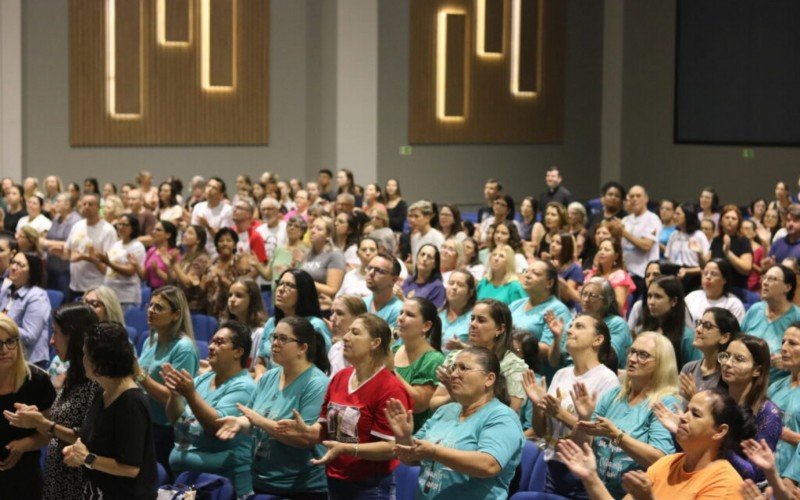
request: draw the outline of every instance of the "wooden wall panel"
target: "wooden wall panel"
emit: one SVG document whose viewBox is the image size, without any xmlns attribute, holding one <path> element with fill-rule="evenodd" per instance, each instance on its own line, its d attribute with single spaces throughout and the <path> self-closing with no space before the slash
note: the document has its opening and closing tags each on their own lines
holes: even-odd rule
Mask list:
<svg viewBox="0 0 800 500">
<path fill-rule="evenodd" d="M 236 0 L 202 0 L 210 2 L 209 17 L 209 30 L 210 52 L 209 85 L 213 87 L 234 87 L 234 55 L 235 49 L 234 22 L 234 7 Z"/>
<path fill-rule="evenodd" d="M 139 0 L 113 0 L 114 20 L 113 32 L 106 32 L 107 39 L 106 46 L 109 50 L 113 45 L 114 59 L 105 63 L 114 65 L 113 71 L 115 78 L 113 82 L 114 88 L 106 90 L 113 92 L 112 113 L 122 115 L 139 115 L 141 111 L 141 80 L 142 74 L 141 43 L 141 6 Z"/>
<path fill-rule="evenodd" d="M 227 51 L 230 69 L 219 73 L 229 86 L 218 88 L 202 88 L 201 37 L 192 35 L 201 33 L 201 0 L 185 0 L 184 10 L 169 0 L 164 5 L 164 29 L 166 38 L 167 17 L 178 22 L 181 9 L 189 15 L 188 43 L 159 43 L 157 33 L 157 15 L 159 0 L 140 0 L 142 17 L 138 32 L 141 42 L 141 69 L 140 114 L 136 116 L 114 116 L 110 110 L 106 85 L 107 71 L 104 28 L 107 3 L 133 0 L 70 0 L 70 141 L 72 146 L 136 145 L 269 144 L 269 0 L 227 0 L 232 7 L 229 16 L 231 29 L 226 43 L 220 50 Z M 120 27 L 129 20 L 119 19 Z"/>
<path fill-rule="evenodd" d="M 164 13 L 165 17 L 165 33 L 164 37 L 166 42 L 175 42 L 188 44 L 191 40 L 191 32 L 190 28 L 191 24 L 190 0 L 158 0 L 165 3 Z"/>
<path fill-rule="evenodd" d="M 518 88 L 520 92 L 538 92 L 538 75 L 540 59 L 539 48 L 539 37 L 541 33 L 539 11 L 541 4 L 543 0 L 517 0 L 521 2 L 520 14 L 519 77 Z"/>
<path fill-rule="evenodd" d="M 445 76 L 444 117 L 463 117 L 465 113 L 466 83 L 466 60 L 467 56 L 466 23 L 466 16 L 462 14 L 448 14 L 446 18 L 446 29 L 445 54 L 444 61 L 445 67 L 444 72 Z"/>
<path fill-rule="evenodd" d="M 476 7 L 480 4 L 490 5 L 479 0 L 411 0 L 409 83 L 409 142 L 413 144 L 484 143 L 510 144 L 519 143 L 560 143 L 563 137 L 564 105 L 564 58 L 565 52 L 566 0 L 502 0 L 503 20 L 503 50 L 501 54 L 482 53 L 476 45 L 482 34 L 478 32 Z M 467 21 L 467 45 L 465 115 L 463 120 L 448 119 L 437 112 L 437 71 L 438 15 L 442 12 L 465 13 Z M 512 24 L 515 14 L 520 24 L 519 55 L 527 58 L 515 68 L 512 62 Z M 532 77 L 537 92 L 513 92 L 512 75 L 514 71 L 526 72 L 520 80 L 526 86 Z M 517 1 L 538 6 L 536 19 L 531 27 L 530 5 L 518 4 L 517 14 L 512 11 Z M 532 34 L 537 46 L 530 47 Z"/>
<path fill-rule="evenodd" d="M 485 34 L 483 52 L 491 54 L 495 53 L 500 54 L 503 52 L 504 30 L 504 6 L 505 0 L 485 0 L 485 5 L 483 6 L 485 13 Z"/>
</svg>

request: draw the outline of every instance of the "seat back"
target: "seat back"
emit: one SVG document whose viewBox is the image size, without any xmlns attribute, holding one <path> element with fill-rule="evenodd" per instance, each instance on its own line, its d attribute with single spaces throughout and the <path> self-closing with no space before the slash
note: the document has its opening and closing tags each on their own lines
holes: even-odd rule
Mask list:
<svg viewBox="0 0 800 500">
<path fill-rule="evenodd" d="M 541 452 L 537 444 L 532 441 L 528 440 L 524 443 L 520 464 L 521 472 L 519 486 L 519 491 L 530 491 L 529 488 L 530 483 L 535 464 Z"/>
<path fill-rule="evenodd" d="M 146 311 L 137 308 L 133 308 L 126 311 L 124 315 L 126 326 L 130 326 L 134 328 L 140 334 L 148 329 L 147 320 L 147 315 Z"/>
<path fill-rule="evenodd" d="M 191 315 L 192 324 L 196 341 L 197 340 L 203 340 L 207 342 L 211 339 L 218 328 L 218 322 L 216 318 L 207 315 L 195 313 Z"/>
<path fill-rule="evenodd" d="M 64 295 L 61 291 L 49 289 L 46 290 L 51 307 L 52 310 L 55 310 L 57 308 L 63 303 L 64 299 Z"/>
<path fill-rule="evenodd" d="M 141 301 L 140 303 L 141 309 L 145 310 L 148 308 L 149 304 L 152 294 L 152 289 L 146 285 L 141 285 Z"/>
<path fill-rule="evenodd" d="M 207 359 L 208 355 L 208 342 L 201 340 L 196 340 L 197 347 L 199 359 Z"/>
<path fill-rule="evenodd" d="M 408 466 L 401 463 L 394 471 L 396 486 L 396 500 L 415 500 L 418 484 L 418 479 L 420 471 L 420 467 L 416 466 Z"/>
</svg>

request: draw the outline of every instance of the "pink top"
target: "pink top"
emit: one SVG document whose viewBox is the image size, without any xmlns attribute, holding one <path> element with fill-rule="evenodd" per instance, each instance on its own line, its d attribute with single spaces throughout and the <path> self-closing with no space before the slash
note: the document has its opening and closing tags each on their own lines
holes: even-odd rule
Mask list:
<svg viewBox="0 0 800 500">
<path fill-rule="evenodd" d="M 156 271 L 152 267 L 154 261 L 157 268 L 164 273 L 166 273 L 168 269 L 161 256 L 154 245 L 147 250 L 144 267 L 147 284 L 154 290 L 168 284 L 165 280 L 160 279 Z"/>
<path fill-rule="evenodd" d="M 627 318 L 628 306 L 628 298 L 635 292 L 636 287 L 629 273 L 623 269 L 619 269 L 612 272 L 607 278 L 612 288 L 625 287 L 627 291 L 626 294 L 626 300 L 620 312 L 623 318 Z M 598 271 L 597 268 L 592 268 L 586 276 L 586 280 L 598 275 Z"/>
</svg>

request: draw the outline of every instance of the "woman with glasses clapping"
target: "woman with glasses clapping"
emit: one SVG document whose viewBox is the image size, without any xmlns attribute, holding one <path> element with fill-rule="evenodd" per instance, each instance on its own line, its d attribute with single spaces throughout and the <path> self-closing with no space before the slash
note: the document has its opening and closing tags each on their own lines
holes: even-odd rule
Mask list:
<svg viewBox="0 0 800 500">
<path fill-rule="evenodd" d="M 268 320 L 261 335 L 257 361 L 255 367 L 256 377 L 259 378 L 271 366 L 270 361 L 272 353 L 272 336 L 277 324 L 285 317 L 302 317 L 308 320 L 316 331 L 321 334 L 325 342 L 325 353 L 331 348 L 331 334 L 322 317 L 316 286 L 312 277 L 305 271 L 293 268 L 284 271 L 278 280 L 275 295 L 275 315 Z"/>
<path fill-rule="evenodd" d="M 688 402 L 695 393 L 703 390 L 716 388 L 719 384 L 721 373 L 718 357 L 719 353 L 726 351 L 731 341 L 737 339 L 741 334 L 738 321 L 729 310 L 717 307 L 711 307 L 706 309 L 701 318 L 695 322 L 695 334 L 692 346 L 703 355 L 702 359 L 690 361 L 682 367 L 679 377 L 681 395 Z"/>
</svg>

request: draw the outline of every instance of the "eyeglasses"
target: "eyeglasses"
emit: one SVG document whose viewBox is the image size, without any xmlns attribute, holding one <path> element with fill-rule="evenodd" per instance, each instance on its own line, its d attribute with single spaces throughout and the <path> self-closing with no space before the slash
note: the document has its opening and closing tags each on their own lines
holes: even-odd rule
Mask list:
<svg viewBox="0 0 800 500">
<path fill-rule="evenodd" d="M 213 338 L 210 343 L 217 346 L 223 346 L 227 343 L 225 338 Z"/>
<path fill-rule="evenodd" d="M 764 276 L 762 279 L 762 283 L 771 283 L 783 281 L 782 279 L 774 276 Z"/>
<path fill-rule="evenodd" d="M 723 364 L 730 361 L 732 365 L 736 365 L 738 366 L 746 364 L 750 360 L 745 356 L 741 354 L 733 354 L 726 352 L 721 352 L 717 354 L 717 359 L 720 364 Z"/>
<path fill-rule="evenodd" d="M 278 343 L 282 345 L 284 345 L 291 342 L 295 342 L 299 343 L 299 340 L 295 338 L 287 336 L 287 335 L 280 334 L 278 335 L 274 335 L 273 338 L 273 343 Z"/>
<path fill-rule="evenodd" d="M 714 329 L 717 328 L 718 330 L 718 326 L 710 322 L 697 319 L 695 323 L 696 328 L 701 328 L 705 331 L 709 331 Z"/>
<path fill-rule="evenodd" d="M 130 227 L 131 225 L 130 223 L 124 222 L 119 222 L 115 224 L 116 229 L 117 228 L 126 227 Z"/>
<path fill-rule="evenodd" d="M 389 275 L 390 271 L 374 266 L 368 266 L 366 269 L 368 273 L 373 272 L 380 275 Z"/>
<path fill-rule="evenodd" d="M 477 368 L 470 368 L 462 363 L 456 363 L 450 366 L 449 366 L 447 370 L 450 375 L 463 374 L 468 372 L 479 371 L 485 372 L 488 371 L 483 369 Z"/>
<path fill-rule="evenodd" d="M 96 308 L 100 307 L 104 305 L 100 300 L 87 300 L 85 298 L 83 302 L 91 307 Z"/>
<path fill-rule="evenodd" d="M 643 363 L 647 362 L 655 356 L 645 351 L 638 350 L 630 347 L 628 355 L 629 358 L 635 357 L 638 362 Z"/>
<path fill-rule="evenodd" d="M 580 295 L 581 298 L 584 299 L 591 301 L 597 300 L 601 298 L 601 295 L 599 294 L 588 292 L 581 292 Z"/>
<path fill-rule="evenodd" d="M 155 312 L 159 313 L 168 310 L 168 307 L 165 306 L 159 303 L 153 302 L 151 302 L 148 307 L 148 308 L 153 310 Z"/>
<path fill-rule="evenodd" d="M 282 281 L 278 283 L 276 288 L 280 288 L 282 287 L 292 291 L 299 289 L 295 283 L 293 283 L 285 281 Z"/>
<path fill-rule="evenodd" d="M 19 338 L 11 338 L 9 339 L 4 341 L 0 341 L 0 347 L 4 347 L 5 349 L 10 351 L 15 349 L 17 347 Z"/>
</svg>

